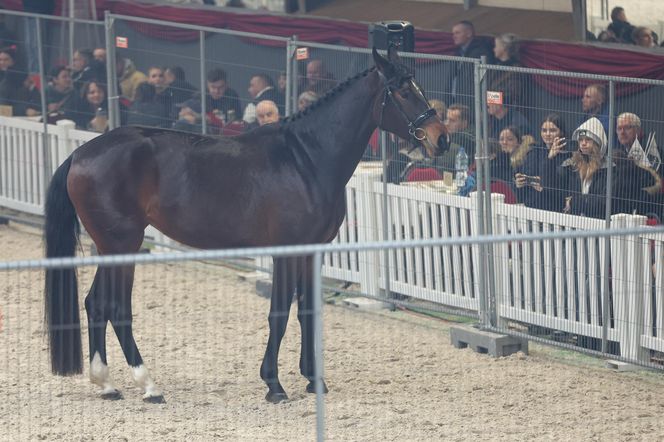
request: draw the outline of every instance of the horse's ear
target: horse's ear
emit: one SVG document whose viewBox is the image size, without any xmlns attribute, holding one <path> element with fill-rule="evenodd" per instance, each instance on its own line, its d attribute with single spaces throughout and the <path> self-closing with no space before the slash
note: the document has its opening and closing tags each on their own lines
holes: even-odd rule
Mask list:
<svg viewBox="0 0 664 442">
<path fill-rule="evenodd" d="M 373 59 L 376 66 L 380 72 L 387 76 L 390 72 L 390 65 L 389 61 L 379 54 L 375 47 L 373 47 L 372 50 Z"/>
<path fill-rule="evenodd" d="M 397 46 L 390 44 L 388 48 L 388 59 L 391 63 L 395 64 L 399 64 L 400 62 L 400 58 L 398 54 L 398 51 Z"/>
</svg>

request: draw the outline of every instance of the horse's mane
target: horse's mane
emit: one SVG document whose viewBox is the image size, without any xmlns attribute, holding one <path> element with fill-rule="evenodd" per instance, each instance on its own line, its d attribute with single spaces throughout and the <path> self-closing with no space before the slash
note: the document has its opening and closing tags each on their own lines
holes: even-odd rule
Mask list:
<svg viewBox="0 0 664 442">
<path fill-rule="evenodd" d="M 287 117 L 282 120 L 282 125 L 295 121 L 308 114 L 313 110 L 319 107 L 344 90 L 352 83 L 358 79 L 367 76 L 372 71 L 376 69 L 374 66 L 349 78 L 338 84 L 329 90 L 323 95 L 304 109 Z"/>
<path fill-rule="evenodd" d="M 280 127 L 282 128 L 310 113 L 314 110 L 329 102 L 331 98 L 337 95 L 357 80 L 367 76 L 371 72 L 375 71 L 377 67 L 373 66 L 372 67 L 350 77 L 335 86 L 322 96 L 304 109 L 293 114 L 281 120 Z M 391 84 L 400 83 L 405 78 L 412 77 L 412 72 L 404 65 L 400 63 L 390 63 L 392 70 L 389 76 Z"/>
</svg>

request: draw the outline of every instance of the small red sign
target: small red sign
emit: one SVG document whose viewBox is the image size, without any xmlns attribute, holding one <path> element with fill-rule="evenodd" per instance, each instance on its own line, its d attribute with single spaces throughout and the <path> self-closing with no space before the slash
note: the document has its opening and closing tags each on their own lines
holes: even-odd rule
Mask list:
<svg viewBox="0 0 664 442">
<path fill-rule="evenodd" d="M 116 37 L 116 47 L 121 48 L 128 48 L 128 39 L 125 37 L 118 37 L 120 36 Z"/>
<path fill-rule="evenodd" d="M 304 47 L 300 48 L 297 48 L 296 51 L 296 60 L 305 60 L 309 58 L 308 48 Z"/>
<path fill-rule="evenodd" d="M 486 95 L 487 103 L 488 104 L 493 104 L 502 105 L 503 103 L 503 92 L 497 91 L 487 91 Z"/>
</svg>

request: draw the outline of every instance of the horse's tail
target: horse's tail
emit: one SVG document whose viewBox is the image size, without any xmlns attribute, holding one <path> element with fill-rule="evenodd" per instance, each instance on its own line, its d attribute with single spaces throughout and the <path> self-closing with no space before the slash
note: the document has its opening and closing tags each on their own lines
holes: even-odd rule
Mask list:
<svg viewBox="0 0 664 442">
<path fill-rule="evenodd" d="M 77 281 L 75 268 L 50 268 L 46 270 L 45 281 L 45 326 L 48 331 L 52 373 L 60 375 L 70 375 L 82 372 L 82 353 Z M 67 192 L 66 183 L 72 160 L 71 155 L 56 171 L 48 188 L 45 206 L 45 223 L 44 236 L 47 258 L 64 257 L 73 257 L 78 243 L 80 227 L 74 207 Z"/>
</svg>

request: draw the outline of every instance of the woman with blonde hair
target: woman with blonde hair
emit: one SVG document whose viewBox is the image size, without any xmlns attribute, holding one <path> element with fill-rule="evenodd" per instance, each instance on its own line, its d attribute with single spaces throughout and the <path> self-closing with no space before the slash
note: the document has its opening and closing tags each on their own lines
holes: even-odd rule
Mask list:
<svg viewBox="0 0 664 442">
<path fill-rule="evenodd" d="M 608 192 L 607 181 L 608 169 L 614 165 L 609 163 L 606 158 L 607 148 L 607 138 L 602 124 L 599 119 L 592 117 L 577 128 L 572 135 L 572 140 L 578 143 L 578 150 L 574 151 L 571 157 L 564 161 L 558 168 L 558 174 L 567 185 L 563 212 L 597 218 L 605 218 L 606 202 Z M 617 188 L 614 181 L 613 189 Z"/>
<path fill-rule="evenodd" d="M 521 73 L 510 71 L 489 70 L 487 74 L 489 78 L 488 86 L 490 91 L 499 91 L 503 92 L 506 103 L 512 105 L 520 105 L 525 95 L 526 85 L 526 77 Z M 520 40 L 515 34 L 507 33 L 495 37 L 494 46 L 495 64 L 500 66 L 515 67 L 521 67 L 520 58 Z"/>
</svg>

